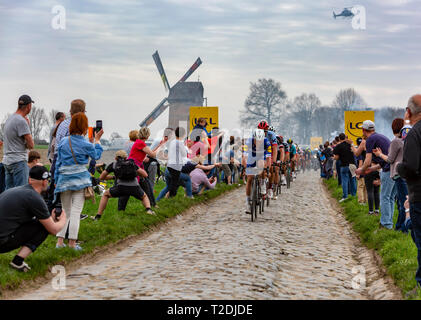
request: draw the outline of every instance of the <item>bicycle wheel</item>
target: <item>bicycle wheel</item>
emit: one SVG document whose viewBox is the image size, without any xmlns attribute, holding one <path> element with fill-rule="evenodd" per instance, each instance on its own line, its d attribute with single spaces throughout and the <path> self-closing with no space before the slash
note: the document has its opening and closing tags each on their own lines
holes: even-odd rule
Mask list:
<svg viewBox="0 0 421 320">
<path fill-rule="evenodd" d="M 252 193 L 251 210 L 251 220 L 252 222 L 255 220 L 255 216 L 257 208 L 257 194 L 258 190 L 257 185 L 255 179 L 254 180 L 252 184 Z"/>
<path fill-rule="evenodd" d="M 267 193 L 266 197 L 267 203 L 267 207 L 269 207 L 270 201 L 270 197 Z"/>
<path fill-rule="evenodd" d="M 262 214 L 263 210 L 262 205 L 262 201 L 261 188 L 260 181 L 258 177 L 255 178 L 259 180 L 257 183 L 258 187 L 258 194 L 257 192 L 258 198 L 258 204 L 257 202 L 259 214 Z M 257 211 L 257 209 L 255 210 Z M 255 213 L 257 214 L 257 212 Z"/>
</svg>

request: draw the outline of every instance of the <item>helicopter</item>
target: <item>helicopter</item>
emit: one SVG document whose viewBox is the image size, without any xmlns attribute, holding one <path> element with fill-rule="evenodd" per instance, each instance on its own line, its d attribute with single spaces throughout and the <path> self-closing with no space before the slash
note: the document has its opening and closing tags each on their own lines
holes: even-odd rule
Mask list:
<svg viewBox="0 0 421 320">
<path fill-rule="evenodd" d="M 354 17 L 354 13 L 351 11 L 353 7 L 347 7 L 349 8 L 344 8 L 342 12 L 340 14 L 336 14 L 333 10 L 333 16 L 336 20 L 336 18 L 341 16 L 345 18 L 349 18 Z"/>
</svg>

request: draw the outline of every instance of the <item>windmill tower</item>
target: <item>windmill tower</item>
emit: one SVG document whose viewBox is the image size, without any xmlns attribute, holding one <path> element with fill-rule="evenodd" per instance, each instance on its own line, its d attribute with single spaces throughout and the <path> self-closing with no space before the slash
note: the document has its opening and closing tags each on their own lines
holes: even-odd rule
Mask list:
<svg viewBox="0 0 421 320">
<path fill-rule="evenodd" d="M 190 106 L 203 106 L 204 97 L 203 99 L 204 89 L 202 84 L 200 81 L 196 82 L 185 82 L 202 63 L 201 59 L 199 57 L 196 61 L 181 79 L 172 87 L 170 86 L 163 67 L 158 51 L 157 51 L 152 55 L 162 80 L 165 88 L 169 93 L 168 97 L 164 98 L 161 102 L 140 124 L 141 128 L 148 126 L 164 112 L 169 106 L 169 118 L 168 127 L 175 129 L 177 127 L 183 123 L 187 122 L 187 130 L 190 131 L 189 122 Z"/>
</svg>

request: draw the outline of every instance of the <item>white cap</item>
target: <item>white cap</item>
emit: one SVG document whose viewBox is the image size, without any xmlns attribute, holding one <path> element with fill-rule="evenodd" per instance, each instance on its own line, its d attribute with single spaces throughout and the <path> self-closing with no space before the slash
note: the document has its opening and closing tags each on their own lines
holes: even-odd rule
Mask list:
<svg viewBox="0 0 421 320">
<path fill-rule="evenodd" d="M 374 122 L 370 120 L 367 120 L 363 122 L 362 128 L 369 131 L 374 131 L 375 129 L 375 124 Z"/>
</svg>

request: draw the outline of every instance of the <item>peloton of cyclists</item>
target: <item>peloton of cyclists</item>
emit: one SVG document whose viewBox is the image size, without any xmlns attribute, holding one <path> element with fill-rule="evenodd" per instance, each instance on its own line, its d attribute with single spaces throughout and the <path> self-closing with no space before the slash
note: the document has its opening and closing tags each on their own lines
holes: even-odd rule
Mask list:
<svg viewBox="0 0 421 320">
<path fill-rule="evenodd" d="M 293 179 L 297 178 L 296 177 L 295 169 L 299 155 L 297 151 L 298 146 L 294 144 L 292 138 L 285 142 L 283 136 L 277 136 L 275 127 L 269 125 L 267 121 L 261 120 L 253 133 L 253 137 L 246 140 L 243 151 L 242 160 L 243 167 L 246 168 L 247 183 L 246 188 L 246 212 L 251 214 L 250 200 L 252 183 L 253 179 L 258 168 L 261 188 L 261 192 L 263 199 L 267 196 L 274 200 L 278 200 L 274 194 L 273 190 L 280 181 L 282 185 L 286 185 L 286 164 L 289 160 Z M 303 151 L 303 161 L 306 157 Z"/>
</svg>

